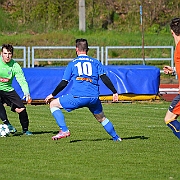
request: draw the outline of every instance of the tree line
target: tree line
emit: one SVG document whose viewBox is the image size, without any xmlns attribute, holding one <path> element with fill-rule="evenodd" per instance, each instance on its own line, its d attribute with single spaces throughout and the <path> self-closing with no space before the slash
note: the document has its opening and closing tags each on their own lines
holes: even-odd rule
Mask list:
<svg viewBox="0 0 180 180">
<path fill-rule="evenodd" d="M 86 29 L 97 30 L 101 29 L 106 30 L 111 30 L 126 31 L 130 32 L 139 31 L 140 25 L 140 4 L 143 8 L 143 19 L 144 29 L 147 31 L 160 31 L 166 28 L 170 20 L 175 17 L 180 16 L 180 2 L 176 0 L 110 0 L 85 0 L 86 14 Z M 11 19 L 14 24 L 14 28 L 18 31 L 28 31 L 30 30 L 34 32 L 47 32 L 57 30 L 61 30 L 78 29 L 79 25 L 79 14 L 78 10 L 79 6 L 79 0 L 25 0 L 21 1 L 17 0 L 0 0 L 1 9 L 8 14 L 9 19 Z"/>
</svg>

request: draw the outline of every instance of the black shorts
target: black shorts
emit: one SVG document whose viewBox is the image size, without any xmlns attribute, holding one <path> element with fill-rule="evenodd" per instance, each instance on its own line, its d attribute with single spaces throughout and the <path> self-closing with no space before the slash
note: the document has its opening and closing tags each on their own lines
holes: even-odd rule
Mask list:
<svg viewBox="0 0 180 180">
<path fill-rule="evenodd" d="M 11 111 L 15 112 L 15 109 L 18 108 L 25 108 L 25 107 L 22 100 L 21 100 L 19 96 L 16 92 L 15 90 L 8 92 L 7 92 L 0 90 L 0 100 L 2 104 L 6 103 L 7 105 L 11 107 Z"/>
<path fill-rule="evenodd" d="M 180 94 L 178 94 L 173 100 L 171 103 L 171 105 L 169 107 L 169 111 L 177 115 L 180 115 Z"/>
</svg>

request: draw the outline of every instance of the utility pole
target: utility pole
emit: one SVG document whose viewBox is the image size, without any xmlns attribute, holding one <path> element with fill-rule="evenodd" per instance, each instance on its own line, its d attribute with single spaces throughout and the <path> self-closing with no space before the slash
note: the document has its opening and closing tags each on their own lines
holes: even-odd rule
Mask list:
<svg viewBox="0 0 180 180">
<path fill-rule="evenodd" d="M 143 17 L 143 0 L 141 0 L 140 11 L 140 20 L 141 24 L 142 38 L 142 51 L 143 65 L 145 65 L 145 58 L 144 45 L 144 30 Z"/>
<path fill-rule="evenodd" d="M 84 31 L 85 33 L 86 29 L 86 27 L 85 23 L 86 25 L 85 20 L 85 0 L 79 0 L 79 29 L 80 31 Z"/>
</svg>

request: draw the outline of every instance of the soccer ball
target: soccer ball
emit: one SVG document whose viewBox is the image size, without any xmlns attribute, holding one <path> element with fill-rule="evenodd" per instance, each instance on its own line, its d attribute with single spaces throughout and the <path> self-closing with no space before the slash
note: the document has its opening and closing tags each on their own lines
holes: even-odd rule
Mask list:
<svg viewBox="0 0 180 180">
<path fill-rule="evenodd" d="M 8 126 L 5 124 L 0 124 L 0 137 L 7 137 L 10 133 Z"/>
</svg>

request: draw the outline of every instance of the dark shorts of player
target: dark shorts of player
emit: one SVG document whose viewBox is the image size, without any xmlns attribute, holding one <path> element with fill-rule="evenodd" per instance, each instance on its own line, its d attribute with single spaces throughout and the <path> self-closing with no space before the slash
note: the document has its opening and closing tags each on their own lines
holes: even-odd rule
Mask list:
<svg viewBox="0 0 180 180">
<path fill-rule="evenodd" d="M 25 108 L 25 107 L 22 101 L 19 96 L 16 92 L 15 90 L 9 92 L 1 91 L 0 89 L 0 101 L 2 104 L 6 104 L 11 107 L 11 111 L 15 112 L 15 109 L 18 108 Z"/>
<path fill-rule="evenodd" d="M 170 106 L 169 107 L 169 111 L 177 115 L 180 115 L 180 94 L 178 94 L 173 100 Z"/>
<path fill-rule="evenodd" d="M 65 110 L 69 112 L 71 111 L 79 108 L 86 107 L 94 114 L 100 114 L 102 111 L 102 105 L 100 99 L 99 101 L 99 97 L 75 97 L 71 94 L 66 94 L 68 95 L 64 95 L 60 97 L 59 96 L 59 101 L 62 106 Z"/>
</svg>

